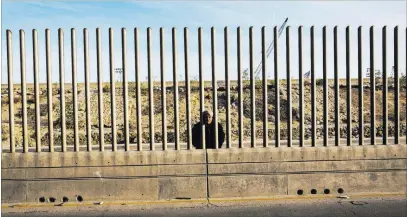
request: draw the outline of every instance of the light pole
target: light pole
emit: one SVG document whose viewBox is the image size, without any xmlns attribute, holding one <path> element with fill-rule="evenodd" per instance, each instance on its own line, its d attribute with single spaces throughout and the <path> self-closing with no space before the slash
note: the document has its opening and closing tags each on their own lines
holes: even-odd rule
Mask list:
<svg viewBox="0 0 407 217">
<path fill-rule="evenodd" d="M 118 84 L 119 87 L 124 85 L 121 85 L 123 80 L 123 69 L 121 68 L 115 68 L 115 73 L 117 77 L 117 81 L 119 82 L 119 86 Z"/>
<path fill-rule="evenodd" d="M 115 68 L 115 72 L 118 77 L 117 76 L 117 81 L 122 82 L 122 76 L 123 72 L 122 68 Z"/>
</svg>

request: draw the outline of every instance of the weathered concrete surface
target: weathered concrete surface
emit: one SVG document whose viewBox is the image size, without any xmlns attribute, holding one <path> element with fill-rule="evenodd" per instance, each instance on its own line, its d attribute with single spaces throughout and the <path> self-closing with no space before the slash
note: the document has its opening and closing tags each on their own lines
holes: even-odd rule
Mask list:
<svg viewBox="0 0 407 217">
<path fill-rule="evenodd" d="M 78 194 L 85 200 L 167 200 L 179 197 L 200 198 L 206 198 L 206 164 L 205 151 L 186 151 L 164 151 L 153 152 L 149 151 L 137 152 L 104 152 L 30 153 L 26 154 L 20 153 L 2 155 L 2 202 L 36 202 L 41 197 L 49 198 L 54 197 L 60 202 L 64 196 L 74 201 Z"/>
<path fill-rule="evenodd" d="M 72 202 L 79 194 L 85 201 L 142 200 L 169 200 L 179 198 L 205 199 L 208 193 L 211 198 L 269 197 L 287 195 L 297 195 L 298 190 L 302 190 L 304 195 L 311 195 L 311 190 L 315 189 L 317 194 L 325 194 L 324 190 L 328 189 L 330 194 L 339 194 L 337 189 L 342 188 L 346 194 L 369 193 L 393 193 L 398 194 L 407 192 L 407 145 L 372 146 L 310 147 L 281 147 L 208 150 L 155 151 L 107 152 L 28 153 L 2 154 L 2 203 L 27 202 L 38 202 L 40 197 L 55 197 L 58 201 L 67 196 Z"/>
<path fill-rule="evenodd" d="M 387 146 L 382 145 L 378 146 L 360 146 L 288 148 L 289 147 L 222 150 L 208 150 L 209 167 L 209 189 L 211 198 L 232 197 L 248 197 L 282 195 L 298 195 L 298 190 L 302 190 L 303 195 L 310 195 L 312 189 L 316 189 L 316 194 L 338 194 L 340 187 L 346 193 L 358 193 L 385 192 L 402 193 L 407 192 L 407 145 L 395 145 Z"/>
<path fill-rule="evenodd" d="M 96 151 L 90 152 L 55 152 L 51 153 L 47 152 L 35 153 L 2 153 L 2 168 L 31 167 L 70 167 L 93 166 L 112 166 L 135 165 L 146 165 L 169 164 L 174 164 L 178 165 L 187 164 L 200 164 L 205 163 L 205 153 L 199 150 L 180 150 L 178 151 L 172 150 L 166 151 L 144 151 L 140 152 L 136 151 L 128 152 L 113 152 L 109 151 L 101 152 Z"/>
</svg>

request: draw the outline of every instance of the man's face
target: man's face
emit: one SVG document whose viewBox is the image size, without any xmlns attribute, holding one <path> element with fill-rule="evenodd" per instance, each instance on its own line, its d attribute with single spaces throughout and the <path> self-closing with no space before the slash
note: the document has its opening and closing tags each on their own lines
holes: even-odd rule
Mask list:
<svg viewBox="0 0 407 217">
<path fill-rule="evenodd" d="M 204 124 L 206 125 L 211 124 L 212 120 L 212 118 L 210 114 L 206 112 L 204 114 L 204 118 L 203 116 L 204 120 Z"/>
</svg>

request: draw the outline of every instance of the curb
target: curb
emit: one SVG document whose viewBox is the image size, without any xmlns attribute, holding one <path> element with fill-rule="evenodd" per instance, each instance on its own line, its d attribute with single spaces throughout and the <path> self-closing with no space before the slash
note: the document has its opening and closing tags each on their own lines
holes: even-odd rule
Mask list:
<svg viewBox="0 0 407 217">
<path fill-rule="evenodd" d="M 165 205 L 178 204 L 199 203 L 203 203 L 207 204 L 214 203 L 242 202 L 259 201 L 276 201 L 299 200 L 328 199 L 342 199 L 349 200 L 345 198 L 340 198 L 336 195 L 316 195 L 314 196 L 287 196 L 265 197 L 243 198 L 215 198 L 207 200 L 207 199 L 174 200 L 162 201 L 104 201 L 102 205 L 97 201 L 82 202 L 76 203 L 69 202 L 67 203 L 48 203 L 44 204 L 40 203 L 24 203 L 16 204 L 10 203 L 1 205 L 1 209 L 24 208 L 30 208 L 53 207 L 73 207 L 96 206 L 103 206 L 130 205 Z M 407 198 L 407 193 L 376 193 L 371 194 L 354 194 L 346 195 L 352 199 L 364 198 L 377 197 L 396 197 L 403 196 Z"/>
</svg>

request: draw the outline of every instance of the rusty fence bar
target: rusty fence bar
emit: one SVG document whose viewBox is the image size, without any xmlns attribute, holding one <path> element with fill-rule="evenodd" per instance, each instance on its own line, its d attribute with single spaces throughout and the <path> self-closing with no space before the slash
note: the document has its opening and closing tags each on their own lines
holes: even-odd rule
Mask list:
<svg viewBox="0 0 407 217">
<path fill-rule="evenodd" d="M 267 84 L 268 84 L 267 80 L 266 61 L 266 27 L 262 26 L 262 40 L 261 44 L 262 48 L 262 64 L 263 84 L 263 112 L 263 147 L 268 147 L 268 105 L 267 88 Z"/>
<path fill-rule="evenodd" d="M 347 95 L 346 99 L 347 105 L 347 146 L 351 146 L 352 142 L 352 109 L 351 90 L 351 80 L 350 61 L 350 29 L 349 25 L 346 29 L 346 79 Z"/>
<path fill-rule="evenodd" d="M 374 28 L 372 25 L 370 28 L 370 80 L 370 129 L 370 137 L 371 143 L 370 141 L 371 146 L 376 144 L 376 123 L 375 125 L 376 119 L 376 102 L 375 97 L 376 83 L 374 65 Z"/>
<path fill-rule="evenodd" d="M 54 148 L 53 123 L 53 118 L 52 97 L 52 81 L 51 74 L 52 76 L 51 59 L 51 45 L 50 30 L 46 29 L 45 33 L 46 37 L 46 64 L 47 84 L 47 94 L 48 114 L 48 136 L 49 148 L 49 152 L 54 152 Z"/>
<path fill-rule="evenodd" d="M 298 26 L 298 87 L 292 77 L 291 67 L 290 26 L 285 28 L 285 55 L 286 79 L 287 101 L 281 107 L 278 46 L 279 33 L 276 25 L 273 29 L 274 51 L 273 59 L 274 79 L 273 83 L 274 95 L 274 141 L 270 142 L 276 147 L 284 146 L 291 147 L 298 134 L 298 147 L 306 146 L 305 136 L 311 139 L 306 143 L 313 147 L 318 146 L 341 145 L 341 125 L 340 112 L 342 108 L 340 102 L 341 79 L 339 78 L 338 49 L 338 26 L 333 27 L 333 99 L 329 98 L 331 89 L 327 61 L 330 57 L 327 53 L 327 26 L 322 27 L 322 79 L 317 79 L 317 71 L 315 67 L 315 30 L 313 25 L 310 29 L 310 82 L 305 82 L 308 76 L 303 74 L 303 26 Z M 45 29 L 45 66 L 47 101 L 47 149 L 51 152 L 72 150 L 72 146 L 67 140 L 70 130 L 66 128 L 68 121 L 73 123 L 73 151 L 78 152 L 86 146 L 86 151 L 92 151 L 91 98 L 91 77 L 88 30 L 83 28 L 84 82 L 85 99 L 80 99 L 80 103 L 85 103 L 86 121 L 85 129 L 79 129 L 79 114 L 77 73 L 76 30 L 71 28 L 71 55 L 73 120 L 67 119 L 66 102 L 64 31 L 58 28 L 58 65 L 59 81 L 54 85 L 52 78 L 51 30 Z M 216 30 L 212 26 L 210 36 L 210 58 L 211 100 L 214 128 L 211 137 L 215 149 L 233 147 L 232 135 L 232 113 L 238 115 L 237 125 L 237 142 L 239 149 L 249 145 L 249 141 L 244 141 L 245 127 L 250 128 L 250 148 L 258 147 L 256 119 L 256 86 L 261 84 L 256 80 L 254 66 L 254 27 L 249 27 L 249 68 L 250 86 L 244 87 L 244 76 L 246 72 L 242 70 L 241 27 L 237 27 L 237 72 L 230 72 L 230 60 L 229 31 L 228 27 L 223 28 L 225 88 L 226 119 L 220 118 L 218 107 L 218 89 L 219 81 L 216 66 Z M 374 26 L 369 26 L 369 62 L 368 75 L 370 86 L 366 87 L 363 72 L 363 26 L 357 26 L 357 83 L 352 76 L 351 63 L 351 39 L 350 25 L 344 29 L 345 51 L 346 90 L 346 130 L 346 146 L 365 145 L 365 128 L 370 126 L 370 145 L 376 145 L 376 87 L 374 35 Z M 29 135 L 29 116 L 31 99 L 28 93 L 26 71 L 26 50 L 24 30 L 19 30 L 19 59 L 21 83 L 16 91 L 21 102 L 21 116 L 15 119 L 16 99 L 14 87 L 12 40 L 12 31 L 6 30 L 7 51 L 8 94 L 10 153 L 20 150 L 24 153 L 31 152 L 30 137 L 35 138 L 35 152 L 42 152 L 40 104 L 38 33 L 34 28 L 32 32 L 35 117 L 35 135 Z M 381 53 L 382 69 L 381 80 L 382 93 L 381 106 L 383 135 L 379 144 L 399 144 L 403 142 L 400 112 L 405 112 L 400 100 L 404 86 L 399 69 L 399 26 L 394 27 L 393 56 L 393 65 L 394 78 L 387 70 L 387 26 L 381 29 Z M 175 150 L 193 149 L 192 118 L 190 67 L 188 29 L 186 26 L 183 30 L 183 39 L 186 98 L 186 129 L 183 133 L 180 126 L 179 81 L 176 28 L 172 28 L 171 41 L 173 95 Z M 130 129 L 130 104 L 128 73 L 127 58 L 127 33 L 125 28 L 121 28 L 121 56 L 123 72 L 122 76 L 123 98 L 123 123 L 124 141 L 118 141 L 117 123 L 116 98 L 116 81 L 114 69 L 114 44 L 113 29 L 109 27 L 109 49 L 110 115 L 112 131 L 112 151 L 122 150 L 131 152 Z M 262 120 L 262 147 L 269 147 L 269 92 L 267 67 L 266 26 L 261 27 L 262 90 L 262 108 L 257 110 L 263 113 Z M 148 120 L 149 150 L 155 151 L 154 90 L 152 36 L 152 28 L 146 28 L 147 47 L 146 52 L 149 115 Z M 98 150 L 103 152 L 105 148 L 103 83 L 101 29 L 96 28 L 96 61 L 98 112 Z M 168 150 L 167 90 L 165 62 L 165 51 L 164 28 L 160 28 L 159 32 L 162 120 L 162 150 Z M 137 127 L 137 151 L 143 151 L 141 101 L 141 79 L 138 29 L 134 28 L 136 113 Z M 198 27 L 198 54 L 200 127 L 201 135 L 200 141 L 204 149 L 207 149 L 203 113 L 205 109 L 205 97 L 203 29 Z M 53 104 L 53 90 L 54 86 L 58 89 L 59 100 L 58 127 L 54 135 Z M 305 100 L 305 84 L 310 84 L 310 97 L 311 119 L 305 119 Z M 352 88 L 358 91 L 357 110 L 357 128 L 352 115 Z M 293 99 L 296 99 L 297 89 L 299 106 L 298 130 L 292 113 Z M 370 118 L 365 127 L 364 98 L 369 93 Z M 223 133 L 218 130 L 218 122 L 225 125 L 225 147 L 218 143 L 218 135 Z M 250 96 L 247 119 L 244 115 L 244 88 Z M 237 113 L 232 109 L 232 90 L 238 90 Z M 237 73 L 237 89 L 231 88 L 231 73 Z M 281 110 L 286 117 L 287 128 L 281 129 Z M 16 120 L 18 129 L 23 135 L 16 145 Z M 86 130 L 85 142 L 79 140 L 80 130 Z M 389 99 L 394 103 L 394 113 L 389 112 Z M 334 141 L 329 139 L 329 129 L 335 133 Z M 317 118 L 317 108 L 323 110 L 323 115 Z M 394 123 L 394 136 L 389 127 L 389 115 L 392 128 Z M 328 107 L 330 99 L 333 100 L 333 111 Z M 322 93 L 322 105 L 317 105 L 317 101 Z M 281 142 L 282 129 L 287 137 Z M 306 129 L 306 121 L 310 120 L 310 129 Z M 319 81 L 323 81 L 322 91 L 318 91 L 320 86 Z M 244 126 L 245 119 L 250 122 L 250 126 Z M 334 117 L 330 128 L 330 114 Z M 187 135 L 184 143 L 180 135 Z"/>
<path fill-rule="evenodd" d="M 96 37 L 97 57 L 97 73 L 98 93 L 98 111 L 99 131 L 99 150 L 103 152 L 104 150 L 104 116 L 103 95 L 103 77 L 101 57 L 102 53 L 101 48 L 101 35 L 100 28 L 96 28 Z"/>
<path fill-rule="evenodd" d="M 74 28 L 72 28 L 71 31 L 71 54 L 72 74 L 72 84 L 73 104 L 74 125 L 74 151 L 77 152 L 79 151 L 79 137 L 78 118 L 78 106 L 77 95 L 78 91 L 77 84 L 77 72 L 76 51 L 76 32 Z"/>
<path fill-rule="evenodd" d="M 218 149 L 220 144 L 218 144 L 218 133 L 219 135 L 218 128 L 218 124 L 217 126 L 218 120 L 218 104 L 217 99 L 218 101 L 217 94 L 217 87 L 216 68 L 215 70 L 216 64 L 216 46 L 215 37 L 216 31 L 214 27 L 212 27 L 211 30 L 211 56 L 212 76 L 212 87 L 213 93 L 212 91 L 213 97 L 212 95 L 213 103 L 213 121 L 215 126 L 214 127 L 213 140 L 215 144 L 214 145 L 215 149 Z"/>
<path fill-rule="evenodd" d="M 249 32 L 249 44 L 250 64 L 250 87 L 251 107 L 251 147 L 255 147 L 256 145 L 256 132 L 255 113 L 255 79 L 253 65 L 254 61 L 253 40 L 253 27 L 250 27 Z"/>
<path fill-rule="evenodd" d="M 339 96 L 340 98 L 339 89 L 339 80 L 338 61 L 338 48 L 337 43 L 338 39 L 337 35 L 337 26 L 335 26 L 334 29 L 334 79 L 335 109 L 335 146 L 339 146 L 340 144 L 340 111 Z"/>
<path fill-rule="evenodd" d="M 224 29 L 224 43 L 225 63 L 225 78 L 226 98 L 226 147 L 230 149 L 231 137 L 231 131 L 230 112 L 230 83 L 229 72 L 228 53 L 229 48 L 228 41 L 228 29 L 226 26 Z"/>
<path fill-rule="evenodd" d="M 9 110 L 9 129 L 10 137 L 9 135 L 10 141 L 10 152 L 13 153 L 15 152 L 15 135 L 14 108 L 14 95 L 13 74 L 13 66 L 12 45 L 12 32 L 9 30 L 7 30 L 7 55 L 8 85 L 8 90 Z"/>
<path fill-rule="evenodd" d="M 114 52 L 113 48 L 114 48 L 113 42 L 114 44 L 113 35 L 113 29 L 109 27 L 109 54 L 110 80 L 110 84 L 111 104 L 111 112 L 112 142 L 112 151 L 117 151 L 117 136 L 116 115 L 116 92 L 115 94 L 116 84 L 114 70 Z"/>
<path fill-rule="evenodd" d="M 292 93 L 291 86 L 292 86 L 291 82 L 290 61 L 290 31 L 289 33 L 290 28 L 288 26 L 286 29 L 286 63 L 287 79 L 286 77 L 287 83 L 287 111 L 288 115 L 287 122 L 287 132 L 288 130 L 287 137 L 287 146 L 290 147 L 292 146 Z M 265 62 L 265 61 L 266 60 L 262 61 Z"/>
<path fill-rule="evenodd" d="M 127 33 L 125 28 L 122 28 L 122 60 L 123 80 L 123 97 L 124 123 L 125 146 L 125 151 L 129 151 L 129 142 L 130 144 L 129 137 L 129 122 L 128 115 L 129 117 L 128 104 L 128 89 L 127 68 Z"/>
<path fill-rule="evenodd" d="M 27 115 L 27 95 L 26 90 L 27 92 L 26 83 L 26 63 L 25 59 L 26 55 L 25 48 L 25 34 L 23 30 L 20 30 L 20 62 L 21 82 L 21 92 L 22 98 L 21 96 L 22 104 L 22 109 L 23 139 L 23 151 L 24 153 L 28 152 L 28 134 Z"/>
<path fill-rule="evenodd" d="M 88 31 L 86 28 L 83 30 L 84 50 L 84 62 L 85 82 L 85 100 L 86 108 L 85 113 L 86 111 L 86 137 L 87 151 L 92 151 L 92 147 L 91 140 L 92 139 L 91 134 L 91 110 L 90 105 L 91 107 L 90 100 L 91 97 L 90 92 L 90 81 L 89 70 L 90 72 L 89 65 L 89 54 Z"/>
<path fill-rule="evenodd" d="M 314 65 L 315 60 L 314 57 L 314 26 L 312 26 L 310 30 L 310 36 L 311 44 L 310 42 L 311 48 L 310 46 L 311 56 L 310 55 L 311 63 L 311 126 L 312 147 L 316 146 L 316 131 L 317 133 L 316 126 L 316 85 Z"/>
<path fill-rule="evenodd" d="M 148 80 L 148 85 L 149 105 L 149 126 L 150 146 L 150 150 L 153 151 L 155 150 L 154 143 L 154 109 L 153 82 L 152 70 L 151 61 L 151 28 L 147 28 L 147 60 Z"/>
<path fill-rule="evenodd" d="M 274 45 L 274 73 L 275 93 L 275 142 L 275 146 L 278 147 L 280 146 L 280 90 L 279 85 L 278 66 L 278 51 L 277 47 L 278 41 L 277 32 L 277 28 L 275 25 L 273 33 Z"/>
<path fill-rule="evenodd" d="M 60 122 L 61 128 L 61 144 L 62 152 L 66 152 L 66 128 L 65 107 L 65 91 L 64 70 L 64 34 L 62 29 L 61 28 L 58 30 L 59 50 L 59 67 L 60 87 L 60 112 L 61 124 Z"/>
<path fill-rule="evenodd" d="M 166 83 L 164 65 L 165 65 L 164 52 L 164 28 L 160 28 L 160 60 L 161 80 L 161 88 L 162 118 L 162 140 L 163 150 L 167 150 L 167 120 L 166 115 L 167 111 L 166 106 Z"/>
<path fill-rule="evenodd" d="M 200 143 L 202 144 L 202 148 L 206 150 L 205 133 L 205 129 L 203 113 L 204 111 L 204 87 L 203 68 L 203 32 L 202 27 L 199 27 L 198 32 L 198 52 L 199 76 L 199 88 L 200 94 L 199 92 L 200 98 L 200 126 L 201 134 Z"/>
<path fill-rule="evenodd" d="M 239 148 L 243 148 L 244 129 L 243 128 L 243 86 L 242 73 L 243 75 L 241 63 L 242 62 L 241 49 L 241 29 L 239 26 L 237 29 L 237 61 L 238 81 L 238 98 L 239 102 L 238 111 L 238 121 L 239 127 L 238 125 L 239 139 Z"/>
<path fill-rule="evenodd" d="M 191 115 L 190 96 L 191 95 L 190 90 L 189 65 L 189 61 L 188 42 L 188 28 L 184 27 L 184 55 L 185 73 L 186 99 L 186 112 L 187 132 L 187 148 L 189 151 L 192 147 L 192 142 Z"/>
<path fill-rule="evenodd" d="M 328 117 L 329 119 L 328 112 L 328 91 L 329 83 L 327 73 L 327 67 L 326 60 L 327 62 L 326 49 L 326 26 L 324 26 L 323 29 L 323 105 L 323 119 L 323 133 L 324 131 L 323 144 L 324 146 L 328 146 L 328 137 L 329 133 L 328 124 Z"/>
<path fill-rule="evenodd" d="M 139 59 L 139 33 L 138 28 L 134 28 L 134 37 L 135 63 L 135 67 L 136 87 L 136 99 L 137 127 L 137 149 L 138 151 L 142 151 L 142 141 L 141 116 L 141 92 L 140 88 L 141 88 L 140 84 L 140 80 Z"/>
<path fill-rule="evenodd" d="M 382 97 L 383 115 L 383 144 L 387 146 L 388 138 L 388 91 L 387 70 L 387 42 L 386 44 L 387 38 L 386 30 L 387 30 L 386 26 L 385 25 L 382 30 L 382 67 L 383 75 L 382 73 L 383 93 Z"/>
<path fill-rule="evenodd" d="M 359 145 L 364 145 L 364 109 L 363 100 L 364 84 L 362 68 L 362 27 L 359 27 L 358 30 L 358 74 L 359 80 L 358 78 L 359 84 L 359 133 Z"/>
<path fill-rule="evenodd" d="M 34 77 L 35 107 L 35 128 L 36 148 L 36 152 L 41 152 L 41 145 L 40 118 L 40 94 L 39 79 L 39 75 L 38 50 L 38 34 L 37 30 L 33 29 L 32 33 L 33 35 L 33 67 Z"/>
<path fill-rule="evenodd" d="M 304 146 L 304 90 L 303 71 L 302 73 L 303 68 L 302 55 L 303 55 L 302 48 L 302 36 L 303 28 L 301 25 L 298 29 L 298 52 L 299 72 L 299 106 L 300 118 L 300 122 L 299 131 L 300 129 L 299 136 L 299 146 L 302 147 Z"/>
<path fill-rule="evenodd" d="M 394 29 L 394 120 L 395 131 L 394 138 L 394 142 L 395 144 L 399 144 L 399 140 L 400 134 L 399 136 L 400 130 L 400 116 L 399 112 L 400 108 L 399 101 L 400 96 L 399 91 L 400 87 L 399 86 L 399 75 L 398 66 L 399 68 L 398 59 L 398 28 L 397 25 Z"/>
<path fill-rule="evenodd" d="M 172 28 L 172 57 L 173 65 L 172 63 L 173 69 L 173 88 L 174 94 L 173 92 L 174 108 L 174 124 L 175 144 L 175 150 L 179 150 L 180 146 L 179 135 L 179 101 L 179 94 L 178 89 L 179 91 L 178 84 L 178 70 L 177 72 L 178 63 L 177 65 L 178 59 L 177 54 L 176 33 L 176 28 Z"/>
</svg>

